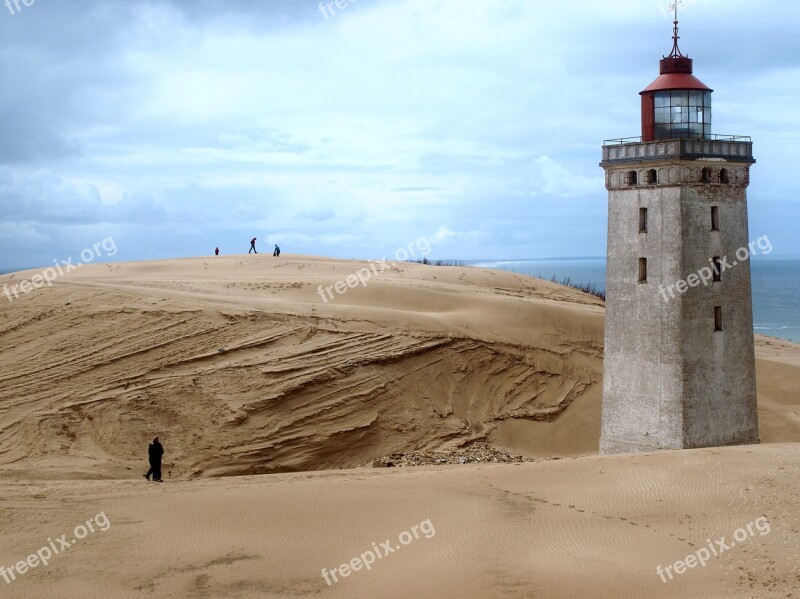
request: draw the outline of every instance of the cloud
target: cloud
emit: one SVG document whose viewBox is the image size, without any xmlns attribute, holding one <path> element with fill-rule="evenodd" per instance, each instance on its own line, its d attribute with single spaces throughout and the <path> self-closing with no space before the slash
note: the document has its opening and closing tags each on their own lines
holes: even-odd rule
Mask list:
<svg viewBox="0 0 800 599">
<path fill-rule="evenodd" d="M 593 193 L 604 186 L 604 176 L 591 177 L 575 174 L 554 161 L 548 156 L 540 156 L 533 161 L 532 174 L 532 183 L 531 194 L 536 196 L 561 197 L 573 197 Z"/>
<path fill-rule="evenodd" d="M 7 245 L 11 247 L 30 247 L 34 245 L 48 244 L 52 241 L 51 237 L 37 230 L 35 226 L 29 224 L 5 223 L 0 223 L 0 236 Z"/>
<path fill-rule="evenodd" d="M 568 255 L 602 255 L 605 249 L 605 190 L 598 157 L 603 139 L 638 134 L 640 91 L 658 74 L 658 60 L 671 47 L 671 23 L 662 16 L 659 3 L 624 0 L 537 3 L 519 0 L 466 3 L 461 0 L 361 0 L 326 21 L 314 0 L 140 0 L 71 0 L 67 2 L 37 2 L 0 22 L 0 219 L 14 230 L 29 232 L 54 255 L 66 255 L 85 236 L 112 229 L 128 258 L 179 255 L 215 247 L 238 248 L 255 233 L 289 245 L 292 251 L 345 256 L 379 256 L 437 229 L 449 257 Z M 797 201 L 788 173 L 800 157 L 792 132 L 798 122 L 796 99 L 800 77 L 800 3 L 743 0 L 688 2 L 681 20 L 681 48 L 695 59 L 696 74 L 714 88 L 714 124 L 719 133 L 753 135 L 759 162 L 753 168 L 751 196 L 768 198 L 770 203 L 751 202 L 751 215 L 767 232 L 784 224 L 770 206 Z M 28 257 L 1 243 L 5 261 L 26 262 Z M 784 252 L 800 252 L 800 241 L 788 240 Z M 730 39 L 737 39 L 737 60 L 731 60 Z"/>
<path fill-rule="evenodd" d="M 448 238 L 454 237 L 457 234 L 451 231 L 446 227 L 440 227 L 436 232 L 434 236 L 435 242 L 441 244 L 446 242 Z"/>
<path fill-rule="evenodd" d="M 336 218 L 336 213 L 332 208 L 325 206 L 318 206 L 298 214 L 297 218 L 300 220 L 308 220 L 322 222 L 332 220 Z"/>
</svg>

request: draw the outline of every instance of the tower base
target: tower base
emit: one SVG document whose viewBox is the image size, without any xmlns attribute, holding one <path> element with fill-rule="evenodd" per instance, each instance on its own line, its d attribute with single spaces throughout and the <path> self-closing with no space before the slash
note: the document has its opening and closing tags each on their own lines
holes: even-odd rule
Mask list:
<svg viewBox="0 0 800 599">
<path fill-rule="evenodd" d="M 600 444 L 600 455 L 612 455 L 651 452 L 667 450 L 696 449 L 707 447 L 717 447 L 728 446 L 760 444 L 760 440 L 758 434 L 722 445 L 697 445 L 667 446 L 651 445 L 631 443 L 609 439 L 601 439 Z"/>
</svg>

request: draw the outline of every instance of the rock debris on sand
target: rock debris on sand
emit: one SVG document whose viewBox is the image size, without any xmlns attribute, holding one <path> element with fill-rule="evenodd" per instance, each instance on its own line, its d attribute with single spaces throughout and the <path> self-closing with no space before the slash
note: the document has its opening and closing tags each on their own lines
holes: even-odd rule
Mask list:
<svg viewBox="0 0 800 599">
<path fill-rule="evenodd" d="M 543 461 L 541 458 L 531 458 L 507 453 L 481 441 L 464 447 L 446 451 L 435 451 L 431 452 L 417 451 L 406 453 L 396 453 L 374 460 L 371 464 L 372 468 L 418 466 L 452 464 L 483 463 L 514 463 Z"/>
</svg>

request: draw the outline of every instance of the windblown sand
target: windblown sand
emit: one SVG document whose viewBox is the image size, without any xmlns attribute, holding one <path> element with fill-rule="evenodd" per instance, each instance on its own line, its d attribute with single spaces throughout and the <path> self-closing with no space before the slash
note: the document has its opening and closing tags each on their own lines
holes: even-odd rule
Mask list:
<svg viewBox="0 0 800 599">
<path fill-rule="evenodd" d="M 800 443 L 800 346 L 763 337 L 756 340 L 761 446 L 597 458 L 601 390 L 603 307 L 598 299 L 548 282 L 499 271 L 402 263 L 325 302 L 317 292 L 367 266 L 362 262 L 305 257 L 236 256 L 108 265 L 84 265 L 53 285 L 8 302 L 0 295 L 0 536 L 0 564 L 9 567 L 102 510 L 112 523 L 109 530 L 94 532 L 44 567 L 35 568 L 0 588 L 10 597 L 530 597 L 800 597 L 798 478 Z M 396 452 L 450 450 L 480 440 L 515 454 L 569 459 L 523 464 L 344 470 Z M 663 584 L 656 571 L 764 516 L 771 528 Z M 328 587 L 321 575 L 391 538 L 429 518 L 436 530 Z M 164 485 L 144 482 L 147 442 L 158 433 L 166 448 Z M 34 272 L 0 277 L 0 285 L 18 283 Z"/>
</svg>

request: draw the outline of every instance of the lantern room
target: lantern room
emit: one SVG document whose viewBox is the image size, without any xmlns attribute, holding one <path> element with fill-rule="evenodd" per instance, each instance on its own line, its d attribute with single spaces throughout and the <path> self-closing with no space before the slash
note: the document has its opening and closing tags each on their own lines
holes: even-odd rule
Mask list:
<svg viewBox="0 0 800 599">
<path fill-rule="evenodd" d="M 642 142 L 671 139 L 704 139 L 711 136 L 711 94 L 713 90 L 693 75 L 693 60 L 682 54 L 678 46 L 677 6 L 674 24 L 674 44 L 671 54 L 660 60 L 660 76 L 641 92 L 642 112 Z"/>
</svg>

